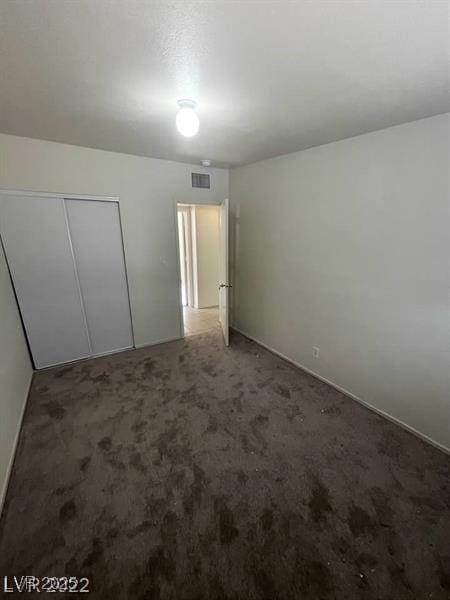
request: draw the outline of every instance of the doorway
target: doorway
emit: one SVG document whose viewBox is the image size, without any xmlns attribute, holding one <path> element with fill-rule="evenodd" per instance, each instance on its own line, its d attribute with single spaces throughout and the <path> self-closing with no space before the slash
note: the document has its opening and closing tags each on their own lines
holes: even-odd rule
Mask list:
<svg viewBox="0 0 450 600">
<path fill-rule="evenodd" d="M 221 282 L 223 255 L 225 250 L 223 236 L 221 232 L 221 206 L 205 204 L 177 204 L 178 249 L 180 266 L 180 298 L 183 320 L 183 336 L 191 336 L 213 331 L 220 331 L 221 322 L 219 309 L 221 292 L 226 282 Z"/>
</svg>

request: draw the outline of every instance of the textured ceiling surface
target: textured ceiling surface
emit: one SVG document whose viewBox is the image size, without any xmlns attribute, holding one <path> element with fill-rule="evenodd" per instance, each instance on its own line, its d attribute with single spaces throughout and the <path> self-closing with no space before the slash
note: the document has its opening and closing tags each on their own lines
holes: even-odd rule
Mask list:
<svg viewBox="0 0 450 600">
<path fill-rule="evenodd" d="M 135 154 L 188 162 L 209 158 L 215 166 L 239 165 L 448 111 L 449 107 L 449 79 L 448 2 L 434 1 L 380 1 L 248 1 L 160 2 L 93 0 L 20 0 L 0 3 L 0 132 Z M 176 100 L 187 96 L 197 101 L 201 132 L 194 138 L 184 140 L 175 129 Z"/>
</svg>

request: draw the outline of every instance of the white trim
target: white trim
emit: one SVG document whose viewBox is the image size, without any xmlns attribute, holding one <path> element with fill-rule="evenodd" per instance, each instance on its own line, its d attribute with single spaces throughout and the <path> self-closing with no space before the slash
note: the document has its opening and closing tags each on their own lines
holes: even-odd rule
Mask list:
<svg viewBox="0 0 450 600">
<path fill-rule="evenodd" d="M 0 194 L 14 195 L 34 197 L 42 197 L 42 196 L 54 198 L 73 199 L 85 200 L 102 201 L 115 202 L 120 203 L 119 197 L 113 196 L 101 196 L 77 194 L 71 194 L 42 191 L 14 190 L 4 189 L 0 189 Z"/>
<path fill-rule="evenodd" d="M 174 337 L 166 338 L 158 340 L 153 342 L 136 345 L 135 348 L 136 350 L 148 347 L 150 347 L 158 345 L 175 341 L 182 340 L 184 339 L 184 336 L 176 336 Z"/>
<path fill-rule="evenodd" d="M 119 353 L 132 350 L 136 348 L 133 344 L 132 346 L 111 350 L 91 355 L 78 357 L 69 361 L 65 361 L 63 362 L 46 365 L 35 369 L 36 372 L 40 372 L 46 370 L 68 366 L 72 366 L 79 363 L 99 358 L 105 357 Z"/>
<path fill-rule="evenodd" d="M 192 293 L 193 306 L 195 309 L 199 309 L 199 294 L 198 271 L 198 255 L 197 251 L 198 247 L 197 218 L 196 206 L 192 205 L 190 211 L 190 230 L 191 254 L 192 280 L 193 295 Z"/>
<path fill-rule="evenodd" d="M 196 246 L 196 225 L 195 210 L 196 206 L 213 206 L 220 207 L 222 203 L 217 203 L 212 201 L 204 202 L 192 201 L 184 202 L 180 202 L 174 199 L 174 222 L 177 262 L 178 291 L 179 299 L 180 323 L 180 338 L 172 338 L 175 339 L 181 339 L 185 337 L 184 330 L 184 319 L 182 302 L 181 279 L 181 274 L 178 225 L 178 207 L 187 207 L 191 208 L 190 221 L 190 233 L 191 237 L 190 241 L 191 245 L 190 252 L 193 271 L 192 276 L 193 308 L 198 308 L 198 295 L 197 274 L 196 261 L 197 263 Z M 174 341 L 172 339 L 168 340 L 163 340 L 155 343 L 163 343 L 166 341 Z M 134 346 L 137 348 L 143 346 Z"/>
<path fill-rule="evenodd" d="M 32 371 L 30 379 L 28 383 L 19 418 L 17 429 L 15 435 L 8 465 L 0 494 L 0 517 L 1 517 L 5 502 L 10 479 L 16 454 L 23 421 L 30 391 L 34 373 L 34 371 Z"/>
<path fill-rule="evenodd" d="M 283 359 L 294 366 L 304 371 L 361 404 L 370 410 L 385 418 L 432 445 L 445 453 L 450 455 L 450 448 L 434 440 L 428 436 L 397 418 L 365 401 L 360 398 L 346 389 L 325 378 L 273 348 L 258 339 L 235 326 L 230 326 L 233 330 L 248 338 L 272 353 Z"/>
<path fill-rule="evenodd" d="M 94 354 L 87 359 L 92 358 L 92 359 L 104 357 L 115 354 L 135 349 L 134 345 L 130 346 L 126 347 L 107 351 Z"/>
<path fill-rule="evenodd" d="M 192 209 L 191 207 L 186 210 L 185 217 L 186 227 L 185 227 L 187 235 L 185 240 L 186 246 L 186 260 L 187 288 L 187 305 L 191 308 L 194 304 L 194 293 L 193 270 L 193 263 L 192 254 L 193 250 L 192 229 Z"/>
<path fill-rule="evenodd" d="M 177 258 L 176 262 L 177 268 L 177 283 L 179 302 L 179 311 L 180 329 L 179 333 L 181 338 L 185 337 L 184 336 L 184 319 L 182 302 L 181 275 L 181 266 L 180 262 L 181 260 L 179 246 L 178 218 L 178 204 L 176 201 L 174 204 L 174 228 L 176 248 L 176 254 Z M 138 346 L 135 344 L 136 348 L 144 346 Z"/>
<path fill-rule="evenodd" d="M 35 369 L 36 372 L 40 372 L 46 370 L 60 367 L 65 366 L 73 365 L 73 364 L 91 359 L 94 357 L 90 354 L 91 355 L 82 356 L 72 359 L 68 361 L 61 362 L 49 364 L 37 367 L 36 365 Z"/>
<path fill-rule="evenodd" d="M 65 362 L 47 366 L 36 370 L 36 372 L 67 366 L 71 366 L 91 360 L 95 360 L 100 358 L 104 358 L 109 356 L 124 352 L 131 352 L 136 350 L 161 344 L 184 339 L 184 336 L 176 336 L 155 341 L 155 342 L 146 343 L 142 344 L 100 353 L 90 356 L 78 358 L 68 362 Z"/>
</svg>

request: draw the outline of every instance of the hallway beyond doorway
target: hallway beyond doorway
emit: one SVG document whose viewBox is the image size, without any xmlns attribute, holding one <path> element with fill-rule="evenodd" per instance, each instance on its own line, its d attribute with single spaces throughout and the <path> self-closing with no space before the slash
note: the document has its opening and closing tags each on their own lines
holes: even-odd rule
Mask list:
<svg viewBox="0 0 450 600">
<path fill-rule="evenodd" d="M 216 307 L 197 309 L 192 307 L 183 306 L 184 332 L 184 336 L 191 336 L 220 328 L 219 327 L 219 309 Z"/>
</svg>

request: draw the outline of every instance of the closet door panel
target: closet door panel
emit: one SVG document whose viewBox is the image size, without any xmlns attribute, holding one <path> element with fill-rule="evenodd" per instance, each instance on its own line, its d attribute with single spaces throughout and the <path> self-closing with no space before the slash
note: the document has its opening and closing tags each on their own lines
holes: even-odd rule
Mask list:
<svg viewBox="0 0 450 600">
<path fill-rule="evenodd" d="M 90 356 L 91 352 L 68 231 L 63 198 L 27 197 L 0 195 L 0 230 L 19 305 L 36 367 L 41 368 Z"/>
<path fill-rule="evenodd" d="M 118 204 L 114 202 L 75 200 L 66 199 L 66 206 L 70 230 L 92 349 L 94 355 L 102 354 L 132 347 L 133 343 L 127 282 Z"/>
</svg>

